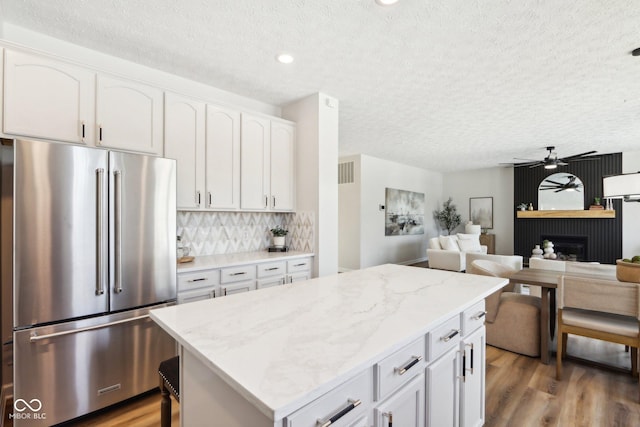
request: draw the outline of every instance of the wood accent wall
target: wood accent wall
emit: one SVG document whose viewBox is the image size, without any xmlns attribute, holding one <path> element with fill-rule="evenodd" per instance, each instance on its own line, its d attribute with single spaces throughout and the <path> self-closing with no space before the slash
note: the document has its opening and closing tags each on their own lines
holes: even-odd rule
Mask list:
<svg viewBox="0 0 640 427">
<path fill-rule="evenodd" d="M 517 218 L 517 212 L 514 205 L 514 253 L 528 258 L 536 244 L 542 244 L 541 235 L 588 236 L 588 260 L 604 263 L 615 264 L 616 259 L 622 258 L 622 200 L 614 200 L 615 218 Z M 561 166 L 554 170 L 548 170 L 540 166 L 535 168 L 521 167 L 514 169 L 514 200 L 515 204 L 532 202 L 535 210 L 538 206 L 538 187 L 541 181 L 553 173 L 564 172 L 576 175 L 584 183 L 585 210 L 592 204 L 594 197 L 602 197 L 602 176 L 622 173 L 622 153 L 599 155 L 600 160 L 588 160 L 571 162 L 566 166 Z M 560 153 L 570 155 L 574 153 Z"/>
</svg>

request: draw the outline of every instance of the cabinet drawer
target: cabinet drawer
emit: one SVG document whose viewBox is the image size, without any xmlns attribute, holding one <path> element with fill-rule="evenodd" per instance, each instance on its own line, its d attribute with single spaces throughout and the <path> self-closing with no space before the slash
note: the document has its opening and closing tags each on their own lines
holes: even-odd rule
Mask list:
<svg viewBox="0 0 640 427">
<path fill-rule="evenodd" d="M 301 409 L 286 417 L 284 425 L 288 427 L 316 427 L 332 419 L 331 427 L 342 427 L 351 426 L 368 412 L 370 408 L 372 389 L 372 375 L 370 370 L 366 370 L 352 379 L 339 386 Z"/>
<path fill-rule="evenodd" d="M 260 278 L 273 276 L 278 275 L 284 275 L 286 272 L 286 263 L 283 261 L 278 262 L 258 264 L 257 269 L 257 277 Z"/>
<path fill-rule="evenodd" d="M 279 276 L 281 277 L 275 276 L 277 277 L 266 278 L 257 280 L 257 289 L 262 289 L 270 287 L 283 285 L 285 281 L 285 277 L 283 276 Z"/>
<path fill-rule="evenodd" d="M 221 269 L 221 283 L 232 283 L 251 279 L 255 279 L 256 268 L 255 265 L 250 265 L 246 266 L 243 266 Z"/>
<path fill-rule="evenodd" d="M 301 259 L 287 260 L 287 271 L 290 273 L 300 271 L 306 271 L 311 269 L 311 258 L 303 258 Z"/>
<path fill-rule="evenodd" d="M 216 286 L 212 288 L 206 288 L 198 289 L 190 291 L 182 292 L 178 293 L 177 298 L 177 303 L 181 304 L 203 300 L 217 297 L 218 291 Z"/>
<path fill-rule="evenodd" d="M 462 335 L 466 336 L 474 331 L 484 325 L 486 311 L 485 310 L 485 301 L 483 300 L 466 310 L 462 314 Z"/>
<path fill-rule="evenodd" d="M 220 292 L 221 296 L 226 296 L 249 291 L 256 290 L 256 284 L 255 280 L 248 280 L 250 281 L 239 282 L 230 284 L 220 285 Z"/>
<path fill-rule="evenodd" d="M 410 380 L 417 374 L 423 372 L 426 364 L 425 354 L 426 348 L 425 336 L 422 337 L 399 350 L 384 359 L 375 365 L 374 369 L 375 375 L 375 400 L 378 401 L 383 399 L 396 389 Z"/>
<path fill-rule="evenodd" d="M 206 287 L 219 284 L 220 280 L 219 270 L 210 270 L 191 273 L 184 273 L 178 274 L 178 292 Z"/>
<path fill-rule="evenodd" d="M 435 360 L 451 348 L 458 346 L 460 339 L 461 326 L 460 323 L 460 315 L 458 314 L 435 328 L 428 334 L 428 361 L 430 362 Z"/>
</svg>

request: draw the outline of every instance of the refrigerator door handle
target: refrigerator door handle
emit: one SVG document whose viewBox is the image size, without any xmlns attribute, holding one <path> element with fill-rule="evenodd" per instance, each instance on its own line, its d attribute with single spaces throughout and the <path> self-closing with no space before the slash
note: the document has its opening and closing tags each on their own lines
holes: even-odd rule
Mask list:
<svg viewBox="0 0 640 427">
<path fill-rule="evenodd" d="M 104 199 L 103 189 L 104 169 L 101 168 L 96 169 L 97 179 L 97 240 L 97 272 L 96 291 L 96 295 L 104 295 L 104 257 L 103 244 L 104 214 L 103 197 Z"/>
<path fill-rule="evenodd" d="M 121 171 L 117 170 L 113 172 L 114 176 L 114 241 L 115 261 L 114 259 L 115 276 L 114 293 L 122 293 L 121 260 L 121 211 L 122 207 L 121 204 L 122 200 L 121 187 Z"/>
<path fill-rule="evenodd" d="M 36 342 L 38 341 L 56 337 L 88 331 L 109 327 L 115 325 L 139 320 L 144 319 L 149 317 L 149 314 L 143 315 L 131 318 L 119 320 L 97 325 L 90 326 L 82 328 L 68 330 L 54 333 L 38 336 L 35 331 L 31 333 L 30 342 Z"/>
</svg>

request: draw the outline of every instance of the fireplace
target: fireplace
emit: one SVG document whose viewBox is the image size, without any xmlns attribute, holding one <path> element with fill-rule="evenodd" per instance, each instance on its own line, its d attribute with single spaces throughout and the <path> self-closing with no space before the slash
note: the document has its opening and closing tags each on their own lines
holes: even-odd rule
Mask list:
<svg viewBox="0 0 640 427">
<path fill-rule="evenodd" d="M 588 236 L 558 235 L 541 235 L 541 241 L 548 240 L 552 242 L 554 246 L 554 251 L 560 260 L 579 261 L 588 261 Z"/>
</svg>

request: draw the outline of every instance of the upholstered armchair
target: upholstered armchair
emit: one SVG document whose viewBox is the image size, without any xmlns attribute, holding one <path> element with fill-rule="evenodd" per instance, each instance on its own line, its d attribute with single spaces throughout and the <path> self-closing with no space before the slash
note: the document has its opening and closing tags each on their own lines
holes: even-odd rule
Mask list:
<svg viewBox="0 0 640 427">
<path fill-rule="evenodd" d="M 513 292 L 514 285 L 510 284 L 485 299 L 487 344 L 513 352 L 533 357 L 540 356 L 540 320 L 541 302 L 540 298 Z M 467 273 L 507 278 L 517 270 L 497 262 L 478 258 L 468 265 Z"/>
<path fill-rule="evenodd" d="M 464 234 L 460 233 L 456 235 L 436 237 L 429 239 L 428 246 L 426 252 L 430 268 L 460 272 L 466 270 L 466 254 L 471 252 L 486 253 L 488 247 L 479 243 L 479 235 L 475 234 Z"/>
</svg>

